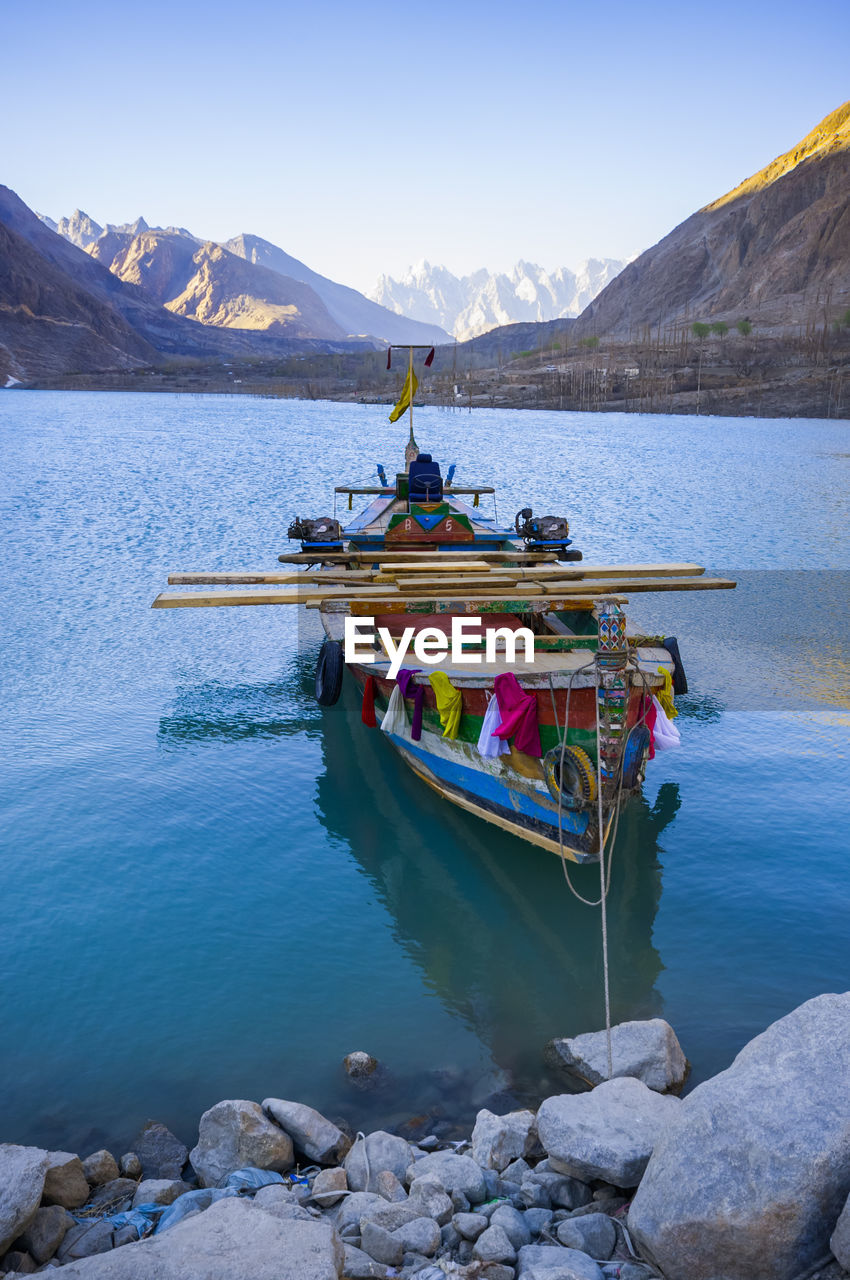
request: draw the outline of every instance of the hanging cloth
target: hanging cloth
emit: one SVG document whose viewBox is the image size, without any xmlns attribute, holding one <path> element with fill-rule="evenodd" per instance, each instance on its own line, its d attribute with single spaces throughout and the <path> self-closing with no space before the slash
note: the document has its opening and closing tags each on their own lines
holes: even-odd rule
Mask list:
<svg viewBox="0 0 850 1280">
<path fill-rule="evenodd" d="M 419 669 L 412 669 L 400 668 L 397 677 L 397 686 L 401 692 L 402 698 L 412 698 L 414 705 L 410 736 L 415 741 L 419 741 L 421 737 L 424 696 L 424 686 L 412 683 L 413 676 L 419 673 Z"/>
<path fill-rule="evenodd" d="M 375 712 L 375 702 L 376 684 L 373 676 L 369 674 L 364 686 L 361 714 L 362 722 L 369 727 L 377 727 L 377 722 Z"/>
<path fill-rule="evenodd" d="M 652 700 L 656 716 L 653 733 L 654 745 L 658 751 L 681 746 L 680 732 L 670 719 L 658 698 L 654 696 Z"/>
<path fill-rule="evenodd" d="M 483 758 L 494 757 L 504 754 L 510 754 L 509 743 L 504 739 L 499 737 L 494 733 L 501 718 L 501 714 L 497 698 L 493 696 L 489 701 L 476 747 Z"/>
<path fill-rule="evenodd" d="M 452 739 L 457 737 L 462 713 L 462 693 L 453 686 L 444 672 L 438 670 L 429 675 L 429 681 L 434 691 L 438 710 L 443 728 L 443 737 Z"/>
<path fill-rule="evenodd" d="M 387 708 L 380 726 L 385 733 L 407 737 L 408 723 L 404 700 L 397 682 L 392 691 Z"/>
<path fill-rule="evenodd" d="M 670 671 L 663 667 L 659 667 L 658 672 L 663 678 L 664 683 L 662 689 L 655 695 L 660 705 L 666 714 L 668 720 L 672 720 L 678 716 L 678 711 L 675 706 L 673 698 L 672 679 Z"/>
<path fill-rule="evenodd" d="M 527 693 L 522 689 L 513 672 L 497 675 L 494 684 L 495 693 L 501 715 L 501 722 L 494 731 L 501 738 L 514 737 L 514 744 L 517 750 L 538 758 L 542 756 L 537 718 L 537 700 L 534 694 Z"/>
</svg>

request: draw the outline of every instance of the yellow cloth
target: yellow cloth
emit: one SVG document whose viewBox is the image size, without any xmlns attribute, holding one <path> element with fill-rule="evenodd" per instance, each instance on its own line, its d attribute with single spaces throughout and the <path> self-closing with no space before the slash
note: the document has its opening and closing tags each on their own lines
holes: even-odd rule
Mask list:
<svg viewBox="0 0 850 1280">
<path fill-rule="evenodd" d="M 438 671 L 429 675 L 429 681 L 434 691 L 443 731 L 443 738 L 456 738 L 458 734 L 462 712 L 462 693 L 453 686 L 444 672 Z"/>
<path fill-rule="evenodd" d="M 658 673 L 662 675 L 664 682 L 662 689 L 658 691 L 655 696 L 668 717 L 671 720 L 678 716 L 678 711 L 675 706 L 673 697 L 672 684 L 672 677 L 670 671 L 662 667 L 658 667 Z"/>
<path fill-rule="evenodd" d="M 416 393 L 418 386 L 418 380 L 412 368 L 408 368 L 400 399 L 392 411 L 389 416 L 389 422 L 395 422 L 409 408 L 412 398 Z M 412 381 L 412 391 L 411 388 L 411 379 Z"/>
</svg>

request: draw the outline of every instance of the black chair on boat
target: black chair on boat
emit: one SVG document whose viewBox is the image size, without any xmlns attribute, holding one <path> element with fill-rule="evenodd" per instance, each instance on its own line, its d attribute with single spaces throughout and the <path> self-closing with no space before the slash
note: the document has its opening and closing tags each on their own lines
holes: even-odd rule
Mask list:
<svg viewBox="0 0 850 1280">
<path fill-rule="evenodd" d="M 416 459 L 411 461 L 409 469 L 409 501 L 419 503 L 434 503 L 442 501 L 443 495 L 443 482 L 439 464 L 433 461 L 432 456 L 427 453 L 419 453 Z"/>
</svg>

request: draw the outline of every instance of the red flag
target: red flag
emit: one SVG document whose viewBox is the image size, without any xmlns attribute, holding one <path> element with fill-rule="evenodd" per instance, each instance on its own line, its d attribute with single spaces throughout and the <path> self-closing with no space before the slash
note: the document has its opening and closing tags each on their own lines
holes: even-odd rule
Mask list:
<svg viewBox="0 0 850 1280">
<path fill-rule="evenodd" d="M 391 367 L 391 347 L 389 347 L 387 353 L 387 361 L 386 368 L 389 370 Z"/>
<path fill-rule="evenodd" d="M 436 348 L 432 347 L 424 362 L 425 367 L 430 367 L 434 359 L 435 353 L 435 349 Z"/>
<path fill-rule="evenodd" d="M 374 677 L 369 675 L 365 683 L 364 688 L 361 715 L 362 722 L 369 727 L 377 727 L 377 723 L 374 704 L 375 703 L 376 683 Z"/>
</svg>

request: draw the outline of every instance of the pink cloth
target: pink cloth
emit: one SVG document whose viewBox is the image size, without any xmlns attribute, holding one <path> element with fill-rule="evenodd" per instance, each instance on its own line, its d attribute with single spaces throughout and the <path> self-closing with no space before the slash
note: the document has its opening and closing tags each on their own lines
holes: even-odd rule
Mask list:
<svg viewBox="0 0 850 1280">
<path fill-rule="evenodd" d="M 517 750 L 539 758 L 542 754 L 537 718 L 537 702 L 536 695 L 524 692 L 512 671 L 498 675 L 494 683 L 494 689 L 502 719 L 494 731 L 495 736 L 506 739 L 512 736 Z"/>
</svg>

